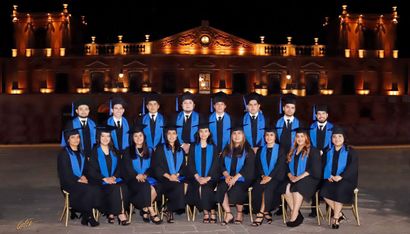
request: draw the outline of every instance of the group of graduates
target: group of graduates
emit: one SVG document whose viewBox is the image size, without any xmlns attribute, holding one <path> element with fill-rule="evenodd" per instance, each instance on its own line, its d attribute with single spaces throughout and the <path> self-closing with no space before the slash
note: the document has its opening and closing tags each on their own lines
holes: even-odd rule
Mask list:
<svg viewBox="0 0 410 234">
<path fill-rule="evenodd" d="M 272 212 L 280 206 L 281 195 L 284 194 L 290 213 L 287 226 L 292 227 L 300 225 L 304 218 L 299 211 L 303 200 L 310 201 L 317 190 L 332 210 L 332 228 L 338 228 L 340 223 L 345 217 L 341 211 L 344 204 L 352 202 L 353 192 L 357 185 L 358 171 L 358 161 L 352 149 L 346 145 L 346 134 L 342 128 L 332 125 L 328 120 L 328 111 L 326 105 L 316 105 L 315 120 L 309 127 L 295 117 L 296 105 L 296 98 L 292 95 L 281 97 L 283 116 L 272 125 L 260 108 L 260 96 L 254 92 L 246 96 L 246 111 L 242 118 L 235 119 L 226 112 L 227 96 L 223 93 L 216 93 L 212 99 L 214 112 L 208 117 L 201 116 L 195 109 L 194 95 L 185 92 L 180 99 L 182 110 L 176 116 L 166 119 L 160 112 L 160 96 L 156 93 L 150 93 L 145 100 L 148 112 L 130 124 L 124 116 L 126 102 L 118 96 L 111 99 L 110 111 L 112 114 L 104 125 L 98 126 L 89 118 L 90 106 L 85 99 L 76 100 L 74 107 L 76 116 L 66 124 L 62 141 L 63 148 L 58 157 L 58 170 L 62 190 L 69 192 L 70 204 L 73 210 L 81 212 L 83 225 L 96 226 L 100 224 L 92 216 L 92 209 L 96 208 L 106 215 L 109 223 L 114 223 L 116 217 L 119 225 L 128 225 L 126 211 L 130 201 L 138 210 L 144 221 L 158 224 L 162 222 L 152 204 L 164 195 L 166 199 L 166 222 L 174 223 L 174 213 L 182 213 L 186 205 L 194 206 L 203 213 L 203 223 L 216 223 L 216 208 L 218 203 L 222 205 L 224 212 L 222 226 L 231 223 L 241 224 L 243 220 L 244 203 L 247 203 L 248 188 L 252 187 L 252 204 L 256 217 L 251 226 L 260 226 L 264 221 L 272 223 Z M 231 211 L 231 206 L 236 208 L 235 217 Z"/>
</svg>

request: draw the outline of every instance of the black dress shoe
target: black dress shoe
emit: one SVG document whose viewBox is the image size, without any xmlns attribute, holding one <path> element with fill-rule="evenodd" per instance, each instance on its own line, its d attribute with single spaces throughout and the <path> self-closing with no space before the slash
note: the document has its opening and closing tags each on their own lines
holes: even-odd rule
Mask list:
<svg viewBox="0 0 410 234">
<path fill-rule="evenodd" d="M 86 217 L 88 216 L 84 215 L 83 216 L 81 220 L 81 224 L 84 225 L 88 226 L 89 223 L 91 227 L 94 227 L 99 225 L 99 222 L 94 219 L 94 217 L 90 216 Z"/>
<path fill-rule="evenodd" d="M 120 220 L 117 216 L 118 223 L 119 225 L 126 226 L 130 224 L 126 219 L 124 220 Z"/>
<path fill-rule="evenodd" d="M 346 216 L 342 213 L 344 212 L 341 212 L 341 215 L 338 220 L 339 224 L 342 220 L 343 221 L 347 220 Z"/>
<path fill-rule="evenodd" d="M 312 209 L 311 214 L 310 212 L 309 217 L 313 217 L 313 218 L 317 217 L 317 214 L 316 209 Z"/>
</svg>

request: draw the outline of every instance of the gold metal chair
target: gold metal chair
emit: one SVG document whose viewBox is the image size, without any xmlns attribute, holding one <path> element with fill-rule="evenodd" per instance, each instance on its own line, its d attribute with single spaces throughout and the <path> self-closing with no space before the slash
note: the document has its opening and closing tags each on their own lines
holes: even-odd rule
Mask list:
<svg viewBox="0 0 410 234">
<path fill-rule="evenodd" d="M 130 202 L 129 210 L 129 214 L 128 215 L 129 219 L 128 222 L 131 223 L 132 219 L 132 215 L 134 211 L 134 207 L 135 208 L 133 204 Z M 158 212 L 157 201 L 154 201 L 153 204 L 154 209 L 157 214 Z"/>
<path fill-rule="evenodd" d="M 356 221 L 357 225 L 360 226 L 360 221 L 358 207 L 358 196 L 359 190 L 360 189 L 356 188 L 354 190 L 354 200 L 352 204 L 350 205 L 345 205 L 341 208 L 344 209 L 352 209 L 352 212 Z M 331 209 L 329 205 L 327 212 L 327 217 L 329 226 L 331 223 Z"/>
<path fill-rule="evenodd" d="M 165 207 L 165 205 L 168 199 L 166 198 L 164 194 L 162 194 L 161 210 L 160 215 L 161 220 L 163 220 L 164 213 Z M 187 203 L 185 208 L 186 210 L 187 220 L 190 221 L 191 221 L 192 212 L 188 204 Z M 187 192 L 188 184 L 186 183 L 184 183 L 184 197 L 186 193 Z"/>
<path fill-rule="evenodd" d="M 249 187 L 248 190 L 248 203 L 244 203 L 243 205 L 245 206 L 245 205 L 249 207 L 249 214 L 251 223 L 253 223 L 253 215 L 252 198 L 252 187 Z M 222 220 L 225 214 L 224 213 L 222 210 L 222 207 L 220 203 L 217 203 L 218 209 L 218 211 L 219 221 L 222 222 Z"/>
<path fill-rule="evenodd" d="M 60 223 L 65 217 L 65 227 L 69 226 L 68 225 L 68 221 L 70 214 L 71 209 L 69 201 L 69 197 L 70 193 L 64 190 L 62 190 L 62 191 L 64 195 L 64 205 L 63 210 L 60 217 Z M 93 209 L 92 212 L 94 217 L 98 222 L 99 218 L 99 214 L 100 215 L 98 210 L 97 209 Z"/>
<path fill-rule="evenodd" d="M 317 219 L 318 225 L 322 225 L 321 224 L 320 218 L 324 219 L 323 213 L 322 212 L 320 208 L 319 197 L 319 191 L 316 191 L 315 195 L 316 205 L 314 206 L 310 205 L 306 205 L 306 204 L 304 201 L 300 209 L 310 209 L 314 208 L 316 209 Z M 286 200 L 285 199 L 285 195 L 283 194 L 281 195 L 282 203 L 282 213 L 283 223 L 286 224 L 287 214 L 287 210 L 285 204 Z"/>
</svg>

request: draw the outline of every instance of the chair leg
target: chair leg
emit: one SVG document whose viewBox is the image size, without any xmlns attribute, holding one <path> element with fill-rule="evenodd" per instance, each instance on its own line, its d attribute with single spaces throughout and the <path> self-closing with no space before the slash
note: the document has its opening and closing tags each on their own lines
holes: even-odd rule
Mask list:
<svg viewBox="0 0 410 234">
<path fill-rule="evenodd" d="M 223 219 L 222 215 L 222 211 L 221 204 L 219 203 L 217 203 L 218 211 L 219 220 L 221 223 Z"/>
<path fill-rule="evenodd" d="M 284 195 L 281 195 L 282 205 L 282 213 L 283 223 L 286 224 L 286 211 L 287 213 L 286 209 L 285 204 L 285 199 Z"/>
<path fill-rule="evenodd" d="M 253 214 L 252 199 L 252 190 L 253 188 L 252 187 L 248 189 L 248 195 L 249 199 L 248 203 L 249 209 L 249 213 L 251 222 L 252 224 L 254 220 L 253 218 Z"/>
<path fill-rule="evenodd" d="M 131 223 L 132 219 L 132 215 L 134 210 L 134 207 L 132 203 L 130 201 L 129 212 L 129 218 L 128 222 Z"/>
<path fill-rule="evenodd" d="M 98 210 L 94 208 L 93 209 L 93 216 L 96 221 L 100 221 L 99 220 L 100 213 L 99 210 Z"/>
<path fill-rule="evenodd" d="M 192 218 L 193 223 L 194 222 L 196 217 L 196 210 L 197 210 L 196 206 L 193 207 Z"/>
<path fill-rule="evenodd" d="M 315 197 L 316 207 L 315 205 L 316 213 L 317 217 L 318 225 L 321 225 L 320 219 L 319 206 L 320 206 L 319 201 L 319 193 L 317 192 L 315 193 Z"/>
<path fill-rule="evenodd" d="M 360 226 L 359 212 L 358 209 L 358 191 L 356 188 L 355 192 L 354 205 L 354 210 L 353 208 L 355 219 L 356 217 L 357 225 Z"/>
<path fill-rule="evenodd" d="M 60 217 L 59 221 L 61 222 L 63 219 L 66 212 L 66 205 L 65 203 L 61 214 Z"/>
<path fill-rule="evenodd" d="M 163 220 L 164 212 L 165 201 L 165 197 L 166 196 L 162 195 L 161 208 L 161 220 Z"/>
<path fill-rule="evenodd" d="M 191 221 L 191 210 L 188 204 L 187 203 L 186 208 L 187 221 Z"/>
<path fill-rule="evenodd" d="M 331 225 L 331 207 L 329 206 L 327 210 L 328 225 Z"/>
</svg>

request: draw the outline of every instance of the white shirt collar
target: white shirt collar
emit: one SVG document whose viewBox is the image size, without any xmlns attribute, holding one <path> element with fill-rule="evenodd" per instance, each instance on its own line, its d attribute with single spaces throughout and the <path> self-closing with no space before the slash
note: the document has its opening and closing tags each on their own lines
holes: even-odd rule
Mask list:
<svg viewBox="0 0 410 234">
<path fill-rule="evenodd" d="M 248 112 L 250 116 L 250 117 L 255 116 L 255 118 L 257 118 L 259 113 L 258 111 L 256 114 L 252 114 L 249 112 Z"/>
<path fill-rule="evenodd" d="M 122 118 L 118 119 L 114 117 L 113 118 L 113 119 L 116 125 L 118 122 L 119 120 L 121 125 L 122 121 Z"/>
<path fill-rule="evenodd" d="M 285 115 L 284 118 L 284 119 L 286 123 L 289 118 L 290 122 L 291 123 L 292 123 L 295 117 L 293 116 L 289 117 Z"/>
<path fill-rule="evenodd" d="M 86 121 L 87 123 L 88 118 L 86 118 L 78 117 L 81 122 L 84 121 Z"/>
<path fill-rule="evenodd" d="M 220 118 L 219 117 L 223 118 L 225 113 L 223 113 L 220 115 L 219 116 L 216 112 L 216 119 Z"/>
<path fill-rule="evenodd" d="M 149 117 L 152 118 L 153 116 L 154 120 L 155 120 L 157 116 L 158 112 L 154 113 L 149 113 Z"/>
<path fill-rule="evenodd" d="M 182 113 L 184 114 L 184 118 L 186 118 L 186 117 L 189 118 L 191 116 L 192 112 L 188 114 L 188 113 L 185 112 Z M 188 117 L 187 116 L 188 116 Z"/>
<path fill-rule="evenodd" d="M 317 122 L 318 127 L 322 127 L 326 126 L 327 122 L 326 120 L 324 123 L 321 123 Z"/>
</svg>

